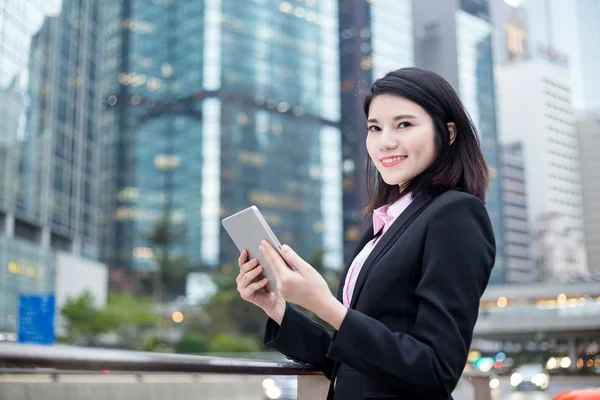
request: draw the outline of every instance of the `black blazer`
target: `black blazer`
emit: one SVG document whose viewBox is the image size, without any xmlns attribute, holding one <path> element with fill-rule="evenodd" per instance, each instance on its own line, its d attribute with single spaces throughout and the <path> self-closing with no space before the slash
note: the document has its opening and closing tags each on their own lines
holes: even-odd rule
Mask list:
<svg viewBox="0 0 600 400">
<path fill-rule="evenodd" d="M 418 196 L 384 234 L 367 259 L 358 276 L 350 308 L 338 331 L 332 335 L 320 325 L 312 321 L 289 303 L 280 326 L 270 319 L 266 325 L 265 344 L 295 360 L 311 364 L 320 370 L 332 381 L 327 399 L 445 399 L 450 399 L 465 366 L 482 295 L 487 285 L 495 258 L 495 240 L 489 216 L 482 202 L 469 194 L 451 190 L 436 197 Z M 374 236 L 371 227 L 361 239 L 353 257 L 346 266 L 344 278 L 354 257 Z M 345 278 L 341 279 L 338 295 L 340 301 Z"/>
</svg>

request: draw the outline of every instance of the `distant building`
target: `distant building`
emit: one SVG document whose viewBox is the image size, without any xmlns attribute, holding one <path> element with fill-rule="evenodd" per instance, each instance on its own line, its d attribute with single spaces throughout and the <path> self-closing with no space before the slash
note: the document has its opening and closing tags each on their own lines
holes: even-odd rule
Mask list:
<svg viewBox="0 0 600 400">
<path fill-rule="evenodd" d="M 585 278 L 589 276 L 584 245 L 580 242 L 578 233 L 571 228 L 568 219 L 559 213 L 553 212 L 540 216 L 534 225 L 533 234 L 532 254 L 537 266 L 541 272 L 541 277 L 544 282 L 566 282 Z"/>
<path fill-rule="evenodd" d="M 583 227 L 581 185 L 578 145 L 574 124 L 575 120 L 572 110 L 568 71 L 565 67 L 543 59 L 531 59 L 520 63 L 498 67 L 496 75 L 499 106 L 500 138 L 503 143 L 518 141 L 522 143 L 525 174 L 528 220 L 531 225 L 541 217 L 555 212 L 563 215 L 566 223 L 579 242 L 583 244 Z"/>
<path fill-rule="evenodd" d="M 506 282 L 506 278 L 503 224 L 500 148 L 497 135 L 496 99 L 495 88 L 492 39 L 493 29 L 488 1 L 467 1 L 413 0 L 413 10 L 415 41 L 415 65 L 435 71 L 449 81 L 458 93 L 472 119 L 480 137 L 484 157 L 490 169 L 490 180 L 486 200 L 486 207 L 490 216 L 496 239 L 496 263 L 490 279 L 491 284 L 501 284 Z"/>
<path fill-rule="evenodd" d="M 95 262 L 99 256 L 99 176 L 101 149 L 99 94 L 100 64 L 103 46 L 100 22 L 103 2 L 64 0 L 60 2 L 3 2 L 0 6 L 0 310 L 0 331 L 14 332 L 17 328 L 19 295 L 23 293 L 41 293 L 56 292 L 57 300 L 64 292 L 56 280 L 67 256 L 72 267 L 93 262 L 100 270 L 105 267 Z M 80 273 L 76 287 L 95 284 L 106 297 L 106 279 Z"/>
<path fill-rule="evenodd" d="M 393 70 L 414 65 L 414 49 L 412 15 L 412 0 L 379 0 L 372 2 L 361 0 L 339 0 L 339 22 L 340 40 L 339 44 L 341 91 L 341 118 L 343 173 L 342 181 L 344 209 L 344 248 L 346 261 L 352 256 L 359 238 L 368 226 L 370 221 L 362 216 L 362 211 L 368 202 L 365 186 L 366 178 L 366 163 L 370 161 L 364 142 L 367 126 L 363 108 L 364 95 L 374 80 L 378 79 Z M 399 19 L 404 22 L 398 24 Z"/>
<path fill-rule="evenodd" d="M 528 19 L 527 10 L 521 5 L 512 5 L 502 0 L 490 1 L 490 6 L 494 31 L 493 39 L 494 63 L 497 65 L 506 65 L 524 60 L 530 58 L 530 51 L 528 47 L 528 43 L 529 39 L 527 29 Z"/>
<path fill-rule="evenodd" d="M 585 241 L 590 272 L 600 273 L 600 111 L 594 113 L 589 113 L 577 121 L 577 131 L 579 142 L 579 156 L 581 168 L 581 172 L 583 203 L 583 213 L 585 236 Z"/>
<path fill-rule="evenodd" d="M 341 155 L 338 4 L 334 1 L 279 2 L 226 0 L 188 1 L 106 0 L 103 83 L 103 132 L 105 144 L 102 181 L 102 259 L 113 268 L 150 270 L 158 257 L 148 236 L 157 222 L 165 219 L 184 234 L 178 241 L 161 246 L 161 250 L 181 260 L 184 268 L 219 267 L 234 268 L 240 253 L 221 225 L 221 219 L 254 204 L 260 209 L 280 240 L 289 244 L 308 259 L 321 253 L 324 266 L 341 268 L 343 263 L 342 159 Z"/>
<path fill-rule="evenodd" d="M 598 72 L 600 61 L 600 0 L 522 0 L 523 5 L 527 11 L 528 43 L 531 54 L 536 57 L 540 57 L 557 61 L 568 62 L 570 86 L 572 92 L 570 97 L 575 112 L 589 112 L 600 108 L 600 76 Z"/>
<path fill-rule="evenodd" d="M 501 154 L 502 164 L 501 171 L 502 175 L 504 224 L 505 260 L 506 275 L 507 283 L 513 283 L 518 284 L 535 282 L 539 280 L 539 274 L 531 258 L 530 239 L 530 230 L 527 218 L 527 201 L 526 197 L 527 185 L 525 179 L 524 163 L 522 152 L 522 146 L 520 142 L 503 145 Z"/>
</svg>

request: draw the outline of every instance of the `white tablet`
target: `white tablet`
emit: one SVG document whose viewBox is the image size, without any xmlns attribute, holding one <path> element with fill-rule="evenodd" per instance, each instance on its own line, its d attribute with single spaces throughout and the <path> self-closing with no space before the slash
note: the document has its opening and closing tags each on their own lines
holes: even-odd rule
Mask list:
<svg viewBox="0 0 600 400">
<path fill-rule="evenodd" d="M 268 292 L 277 292 L 276 281 L 270 266 L 260 250 L 259 246 L 262 240 L 268 240 L 278 251 L 281 245 L 277 238 L 260 212 L 254 205 L 223 219 L 222 224 L 240 252 L 245 248 L 249 254 L 249 260 L 255 258 L 263 268 L 260 279 L 264 276 L 269 280 L 265 287 Z"/>
</svg>

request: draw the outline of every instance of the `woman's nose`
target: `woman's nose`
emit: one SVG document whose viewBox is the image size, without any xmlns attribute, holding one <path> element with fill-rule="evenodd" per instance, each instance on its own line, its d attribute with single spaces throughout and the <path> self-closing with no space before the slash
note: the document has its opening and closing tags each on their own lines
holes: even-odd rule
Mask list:
<svg viewBox="0 0 600 400">
<path fill-rule="evenodd" d="M 381 150 L 391 150 L 397 148 L 399 144 L 397 139 L 389 132 L 383 131 L 381 136 L 380 137 L 381 142 L 380 143 Z"/>
</svg>

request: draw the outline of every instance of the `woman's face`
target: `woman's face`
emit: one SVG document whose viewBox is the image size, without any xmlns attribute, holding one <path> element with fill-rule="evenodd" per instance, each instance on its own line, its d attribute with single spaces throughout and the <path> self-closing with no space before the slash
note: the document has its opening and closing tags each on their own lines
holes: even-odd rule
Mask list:
<svg viewBox="0 0 600 400">
<path fill-rule="evenodd" d="M 402 97 L 388 94 L 383 94 L 375 97 L 370 104 L 368 119 L 368 133 L 366 141 L 367 150 L 372 161 L 381 175 L 384 182 L 390 185 L 402 185 L 408 182 L 421 173 L 432 164 L 436 156 L 435 141 L 435 131 L 432 118 L 422 107 L 415 103 Z"/>
</svg>

